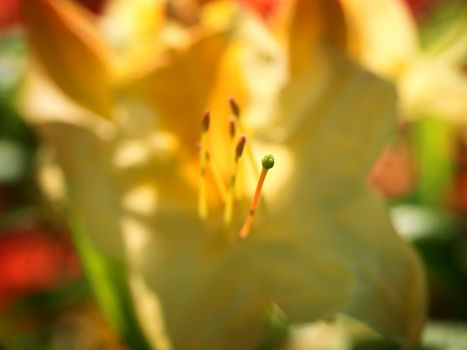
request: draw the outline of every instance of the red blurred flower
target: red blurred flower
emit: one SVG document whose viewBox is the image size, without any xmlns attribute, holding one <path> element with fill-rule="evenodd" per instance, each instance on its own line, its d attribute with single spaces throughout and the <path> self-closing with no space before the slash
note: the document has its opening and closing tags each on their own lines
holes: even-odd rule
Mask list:
<svg viewBox="0 0 467 350">
<path fill-rule="evenodd" d="M 410 151 L 408 146 L 403 143 L 399 143 L 390 146 L 380 155 L 369 174 L 368 178 L 368 182 L 370 186 L 383 195 L 388 198 L 400 198 L 409 193 L 413 188 L 415 183 L 414 166 L 412 162 Z"/>
<path fill-rule="evenodd" d="M 0 0 L 0 31 L 7 29 L 15 25 L 19 22 L 19 0 Z"/>
<path fill-rule="evenodd" d="M 239 0 L 243 5 L 249 8 L 258 14 L 264 19 L 266 20 L 270 18 L 275 14 L 277 10 L 281 0 Z"/>
<path fill-rule="evenodd" d="M 405 0 L 406 3 L 410 9 L 416 19 L 422 19 L 425 17 L 437 0 Z"/>
<path fill-rule="evenodd" d="M 9 232 L 0 236 L 0 307 L 4 306 L 15 297 L 40 291 L 56 288 L 79 278 L 81 271 L 78 259 L 69 242 L 63 238 L 57 239 L 37 229 L 30 229 L 16 232 Z"/>
</svg>

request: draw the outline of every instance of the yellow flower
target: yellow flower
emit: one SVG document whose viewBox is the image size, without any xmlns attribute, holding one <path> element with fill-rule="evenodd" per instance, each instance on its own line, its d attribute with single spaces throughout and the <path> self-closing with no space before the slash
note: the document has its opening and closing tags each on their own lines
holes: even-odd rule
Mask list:
<svg viewBox="0 0 467 350">
<path fill-rule="evenodd" d="M 162 1 L 113 1 L 100 26 L 68 1 L 32 0 L 22 3 L 33 53 L 38 56 L 24 89 L 22 106 L 55 153 L 66 179 L 70 206 L 82 232 L 89 234 L 103 256 L 123 263 L 133 306 L 147 340 L 156 349 L 252 349 L 258 347 L 266 331 L 266 313 L 281 309 L 289 323 L 309 322 L 342 312 L 363 321 L 383 334 L 415 345 L 425 317 L 424 280 L 420 265 L 412 250 L 394 233 L 383 202 L 366 189 L 364 177 L 392 128 L 395 99 L 393 88 L 349 61 L 343 51 L 346 30 L 340 8 L 335 1 L 297 1 L 284 7 L 269 30 L 247 14 L 241 13 L 232 1 L 219 1 L 200 6 L 192 2 L 194 10 L 183 16 L 179 14 L 165 15 Z M 245 240 L 238 237 L 254 193 L 262 153 L 273 153 L 277 162 L 265 180 L 263 197 Z M 241 113 L 233 120 L 226 100 L 229 94 L 238 98 Z M 119 46 L 103 38 L 106 27 L 112 36 L 120 27 Z M 235 153 L 242 135 L 247 137 L 243 154 Z M 205 107 L 211 108 L 211 116 L 200 121 Z M 146 5 L 155 7 L 157 14 L 140 8 Z M 113 300 L 116 290 L 108 289 L 106 297 Z M 155 17 L 139 21 L 141 13 Z"/>
</svg>

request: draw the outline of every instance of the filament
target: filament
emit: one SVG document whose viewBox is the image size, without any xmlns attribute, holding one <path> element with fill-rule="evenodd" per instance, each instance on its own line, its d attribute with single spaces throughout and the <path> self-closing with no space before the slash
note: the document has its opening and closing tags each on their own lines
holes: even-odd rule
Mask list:
<svg viewBox="0 0 467 350">
<path fill-rule="evenodd" d="M 228 191 L 227 193 L 227 197 L 224 214 L 224 221 L 228 226 L 232 222 L 233 212 L 233 208 L 235 196 L 235 189 L 236 179 L 238 171 L 238 166 L 239 160 L 243 153 L 245 146 L 246 140 L 246 136 L 241 136 L 239 140 L 235 149 L 234 166 L 233 171 L 230 178 Z"/>
<path fill-rule="evenodd" d="M 200 183 L 198 205 L 198 214 L 201 219 L 206 219 L 208 215 L 208 209 L 207 186 L 207 166 L 209 162 L 209 155 L 207 147 L 207 135 L 209 130 L 210 118 L 210 113 L 208 110 L 204 115 L 202 122 L 201 138 L 200 143 Z"/>
</svg>

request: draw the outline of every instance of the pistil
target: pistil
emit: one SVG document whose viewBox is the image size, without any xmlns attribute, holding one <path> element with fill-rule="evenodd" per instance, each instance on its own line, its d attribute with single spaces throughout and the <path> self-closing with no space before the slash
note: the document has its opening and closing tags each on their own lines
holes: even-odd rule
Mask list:
<svg viewBox="0 0 467 350">
<path fill-rule="evenodd" d="M 261 196 L 261 192 L 265 181 L 266 176 L 268 172 L 274 165 L 274 157 L 270 154 L 265 156 L 262 160 L 262 170 L 260 175 L 252 202 L 250 207 L 248 215 L 240 231 L 239 236 L 240 239 L 246 239 L 250 233 L 258 204 Z"/>
</svg>

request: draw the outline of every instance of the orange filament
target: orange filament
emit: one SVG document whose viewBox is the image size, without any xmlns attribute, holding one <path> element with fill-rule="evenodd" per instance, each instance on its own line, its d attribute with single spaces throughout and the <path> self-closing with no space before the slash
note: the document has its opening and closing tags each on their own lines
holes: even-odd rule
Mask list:
<svg viewBox="0 0 467 350">
<path fill-rule="evenodd" d="M 253 199 L 249 210 L 248 215 L 240 231 L 239 236 L 240 239 L 246 239 L 250 233 L 255 215 L 258 204 L 261 196 L 261 192 L 263 187 L 268 170 L 272 168 L 274 164 L 274 159 L 272 155 L 268 155 L 263 158 L 262 163 L 263 167 L 261 172 L 259 178 Z"/>
</svg>

